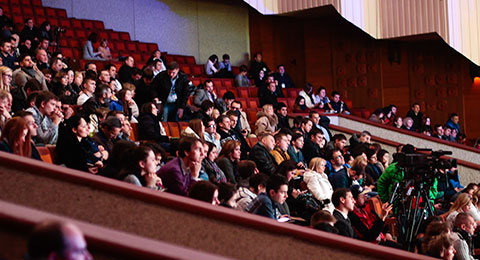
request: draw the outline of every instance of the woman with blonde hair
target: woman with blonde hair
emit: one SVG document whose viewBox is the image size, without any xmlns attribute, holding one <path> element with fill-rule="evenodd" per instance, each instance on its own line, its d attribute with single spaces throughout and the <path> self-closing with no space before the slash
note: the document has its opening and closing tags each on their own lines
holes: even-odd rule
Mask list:
<svg viewBox="0 0 480 260">
<path fill-rule="evenodd" d="M 12 70 L 8 67 L 4 66 L 0 66 L 0 89 L 10 92 L 11 82 L 12 82 L 13 74 Z"/>
<path fill-rule="evenodd" d="M 275 128 L 278 123 L 278 118 L 274 111 L 273 105 L 269 104 L 265 104 L 262 108 L 262 111 L 257 112 L 257 120 L 255 123 L 255 129 L 256 127 L 255 133 L 258 137 L 259 136 L 265 133 L 274 134 L 275 134 Z"/>
<path fill-rule="evenodd" d="M 237 183 L 236 177 L 238 176 L 236 166 L 241 156 L 241 143 L 236 140 L 228 140 L 222 145 L 222 149 L 216 162 L 218 166 L 224 173 L 226 177 L 228 182 L 235 184 Z"/>
<path fill-rule="evenodd" d="M 4 127 L 7 121 L 12 118 L 11 113 L 10 115 L 12 103 L 12 96 L 7 90 L 1 89 L 0 90 L 0 131 Z"/>
<path fill-rule="evenodd" d="M 27 123 L 25 119 L 21 117 L 14 117 L 8 121 L 2 131 L 0 146 L 0 150 L 22 156 L 27 157 L 31 157 L 31 135 Z"/>
<path fill-rule="evenodd" d="M 328 179 L 328 176 L 324 172 L 327 161 L 319 157 L 315 157 L 310 161 L 309 168 L 304 174 L 304 181 L 307 185 L 308 190 L 312 193 L 315 198 L 320 201 L 324 201 L 327 199 L 331 199 L 333 192 L 333 188 Z M 323 208 L 332 214 L 334 207 L 330 200 L 329 202 L 325 204 L 325 208 Z"/>
<path fill-rule="evenodd" d="M 450 208 L 450 209 L 446 214 L 445 212 L 447 222 L 452 223 L 454 222 L 457 215 L 462 212 L 468 213 L 470 211 L 471 203 L 471 198 L 469 194 L 465 193 L 461 193 Z"/>
<path fill-rule="evenodd" d="M 194 119 L 190 121 L 188 127 L 184 130 L 182 130 L 181 135 L 181 137 L 187 136 L 194 137 L 201 140 L 205 140 L 204 139 L 205 128 L 201 119 Z"/>
</svg>

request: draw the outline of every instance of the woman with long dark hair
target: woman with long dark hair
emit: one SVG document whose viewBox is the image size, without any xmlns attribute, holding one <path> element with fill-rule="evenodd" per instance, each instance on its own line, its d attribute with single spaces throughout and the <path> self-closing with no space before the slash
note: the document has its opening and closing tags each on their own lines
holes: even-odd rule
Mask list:
<svg viewBox="0 0 480 260">
<path fill-rule="evenodd" d="M 227 181 L 226 177 L 222 170 L 220 168 L 216 163 L 215 160 L 217 159 L 218 155 L 218 150 L 214 143 L 208 142 L 206 142 L 208 146 L 207 156 L 206 157 L 202 162 L 202 169 L 208 174 L 209 178 L 210 181 L 218 183 L 222 183 Z"/>
<path fill-rule="evenodd" d="M 83 58 L 89 60 L 105 60 L 101 57 L 101 53 L 99 52 L 94 52 L 94 46 L 93 46 L 98 40 L 98 34 L 94 32 L 92 32 L 89 36 L 87 40 L 84 45 L 83 50 Z"/>
<path fill-rule="evenodd" d="M 146 187 L 157 190 L 162 190 L 162 184 L 161 180 L 156 173 L 157 163 L 155 155 L 153 151 L 150 147 L 146 146 L 138 146 L 133 152 L 129 161 L 125 167 L 121 170 L 118 176 L 118 179 L 131 183 L 138 186 Z"/>
<path fill-rule="evenodd" d="M 221 152 L 218 159 L 216 161 L 219 167 L 224 173 L 226 177 L 228 182 L 235 184 L 237 183 L 236 177 L 238 176 L 236 166 L 241 156 L 241 142 L 234 140 L 229 140 L 223 144 Z"/>
</svg>

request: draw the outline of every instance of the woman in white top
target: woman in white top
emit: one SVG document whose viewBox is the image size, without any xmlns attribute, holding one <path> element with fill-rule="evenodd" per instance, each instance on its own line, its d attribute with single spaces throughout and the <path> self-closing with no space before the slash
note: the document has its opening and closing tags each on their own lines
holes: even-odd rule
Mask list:
<svg viewBox="0 0 480 260">
<path fill-rule="evenodd" d="M 208 59 L 206 66 L 206 74 L 210 76 L 212 76 L 218 72 L 218 70 L 216 67 L 217 61 L 218 63 L 218 59 L 217 55 L 213 54 Z"/>
<path fill-rule="evenodd" d="M 326 164 L 326 160 L 319 157 L 315 157 L 310 161 L 309 168 L 304 174 L 304 181 L 307 185 L 308 189 L 313 195 L 317 200 L 322 201 L 327 199 L 331 200 L 333 192 L 333 188 L 328 179 L 328 176 L 324 173 Z M 333 204 L 330 202 L 326 204 L 324 209 L 332 213 L 334 208 Z"/>
</svg>

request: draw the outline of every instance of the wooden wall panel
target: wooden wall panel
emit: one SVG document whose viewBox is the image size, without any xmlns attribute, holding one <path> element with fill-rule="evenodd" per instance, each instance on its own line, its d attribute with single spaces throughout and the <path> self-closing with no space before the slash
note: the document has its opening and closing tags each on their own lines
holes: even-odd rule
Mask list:
<svg viewBox="0 0 480 260">
<path fill-rule="evenodd" d="M 419 39 L 375 40 L 351 24 L 336 16 L 328 15 L 314 19 L 307 19 L 251 15 L 250 39 L 252 52 L 259 51 L 264 52 L 264 59 L 272 70 L 279 63 L 287 64 L 287 69 L 299 87 L 303 86 L 297 82 L 310 82 L 316 87 L 321 85 L 326 87 L 329 94 L 333 90 L 339 91 L 352 101 L 355 108 L 365 107 L 373 109 L 393 104 L 399 108 L 398 115 L 404 117 L 414 102 L 419 102 L 424 113 L 432 118 L 432 124 L 439 123 L 444 125 L 449 114 L 456 111 L 460 116 L 462 129 L 466 129 L 467 136 L 474 139 L 480 135 L 480 112 L 476 107 L 480 98 L 480 90 L 472 90 L 469 72 L 469 61 L 438 38 L 427 36 Z M 288 65 L 294 59 L 297 61 L 296 66 Z"/>
</svg>

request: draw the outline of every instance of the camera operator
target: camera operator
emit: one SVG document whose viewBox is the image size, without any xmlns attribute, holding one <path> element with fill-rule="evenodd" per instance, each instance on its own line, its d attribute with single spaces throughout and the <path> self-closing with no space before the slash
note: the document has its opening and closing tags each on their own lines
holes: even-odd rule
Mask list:
<svg viewBox="0 0 480 260">
<path fill-rule="evenodd" d="M 377 190 L 379 195 L 382 202 L 387 202 L 392 194 L 392 190 L 396 182 L 397 183 L 401 183 L 405 177 L 404 174 L 405 174 L 404 169 L 400 166 L 398 161 L 395 162 L 388 166 L 380 177 L 377 184 Z M 429 194 L 429 198 L 433 201 L 436 197 L 437 193 L 437 184 L 438 182 L 436 178 L 435 178 L 430 188 Z M 412 145 L 408 144 L 402 148 L 402 154 L 415 154 L 415 149 Z"/>
</svg>

